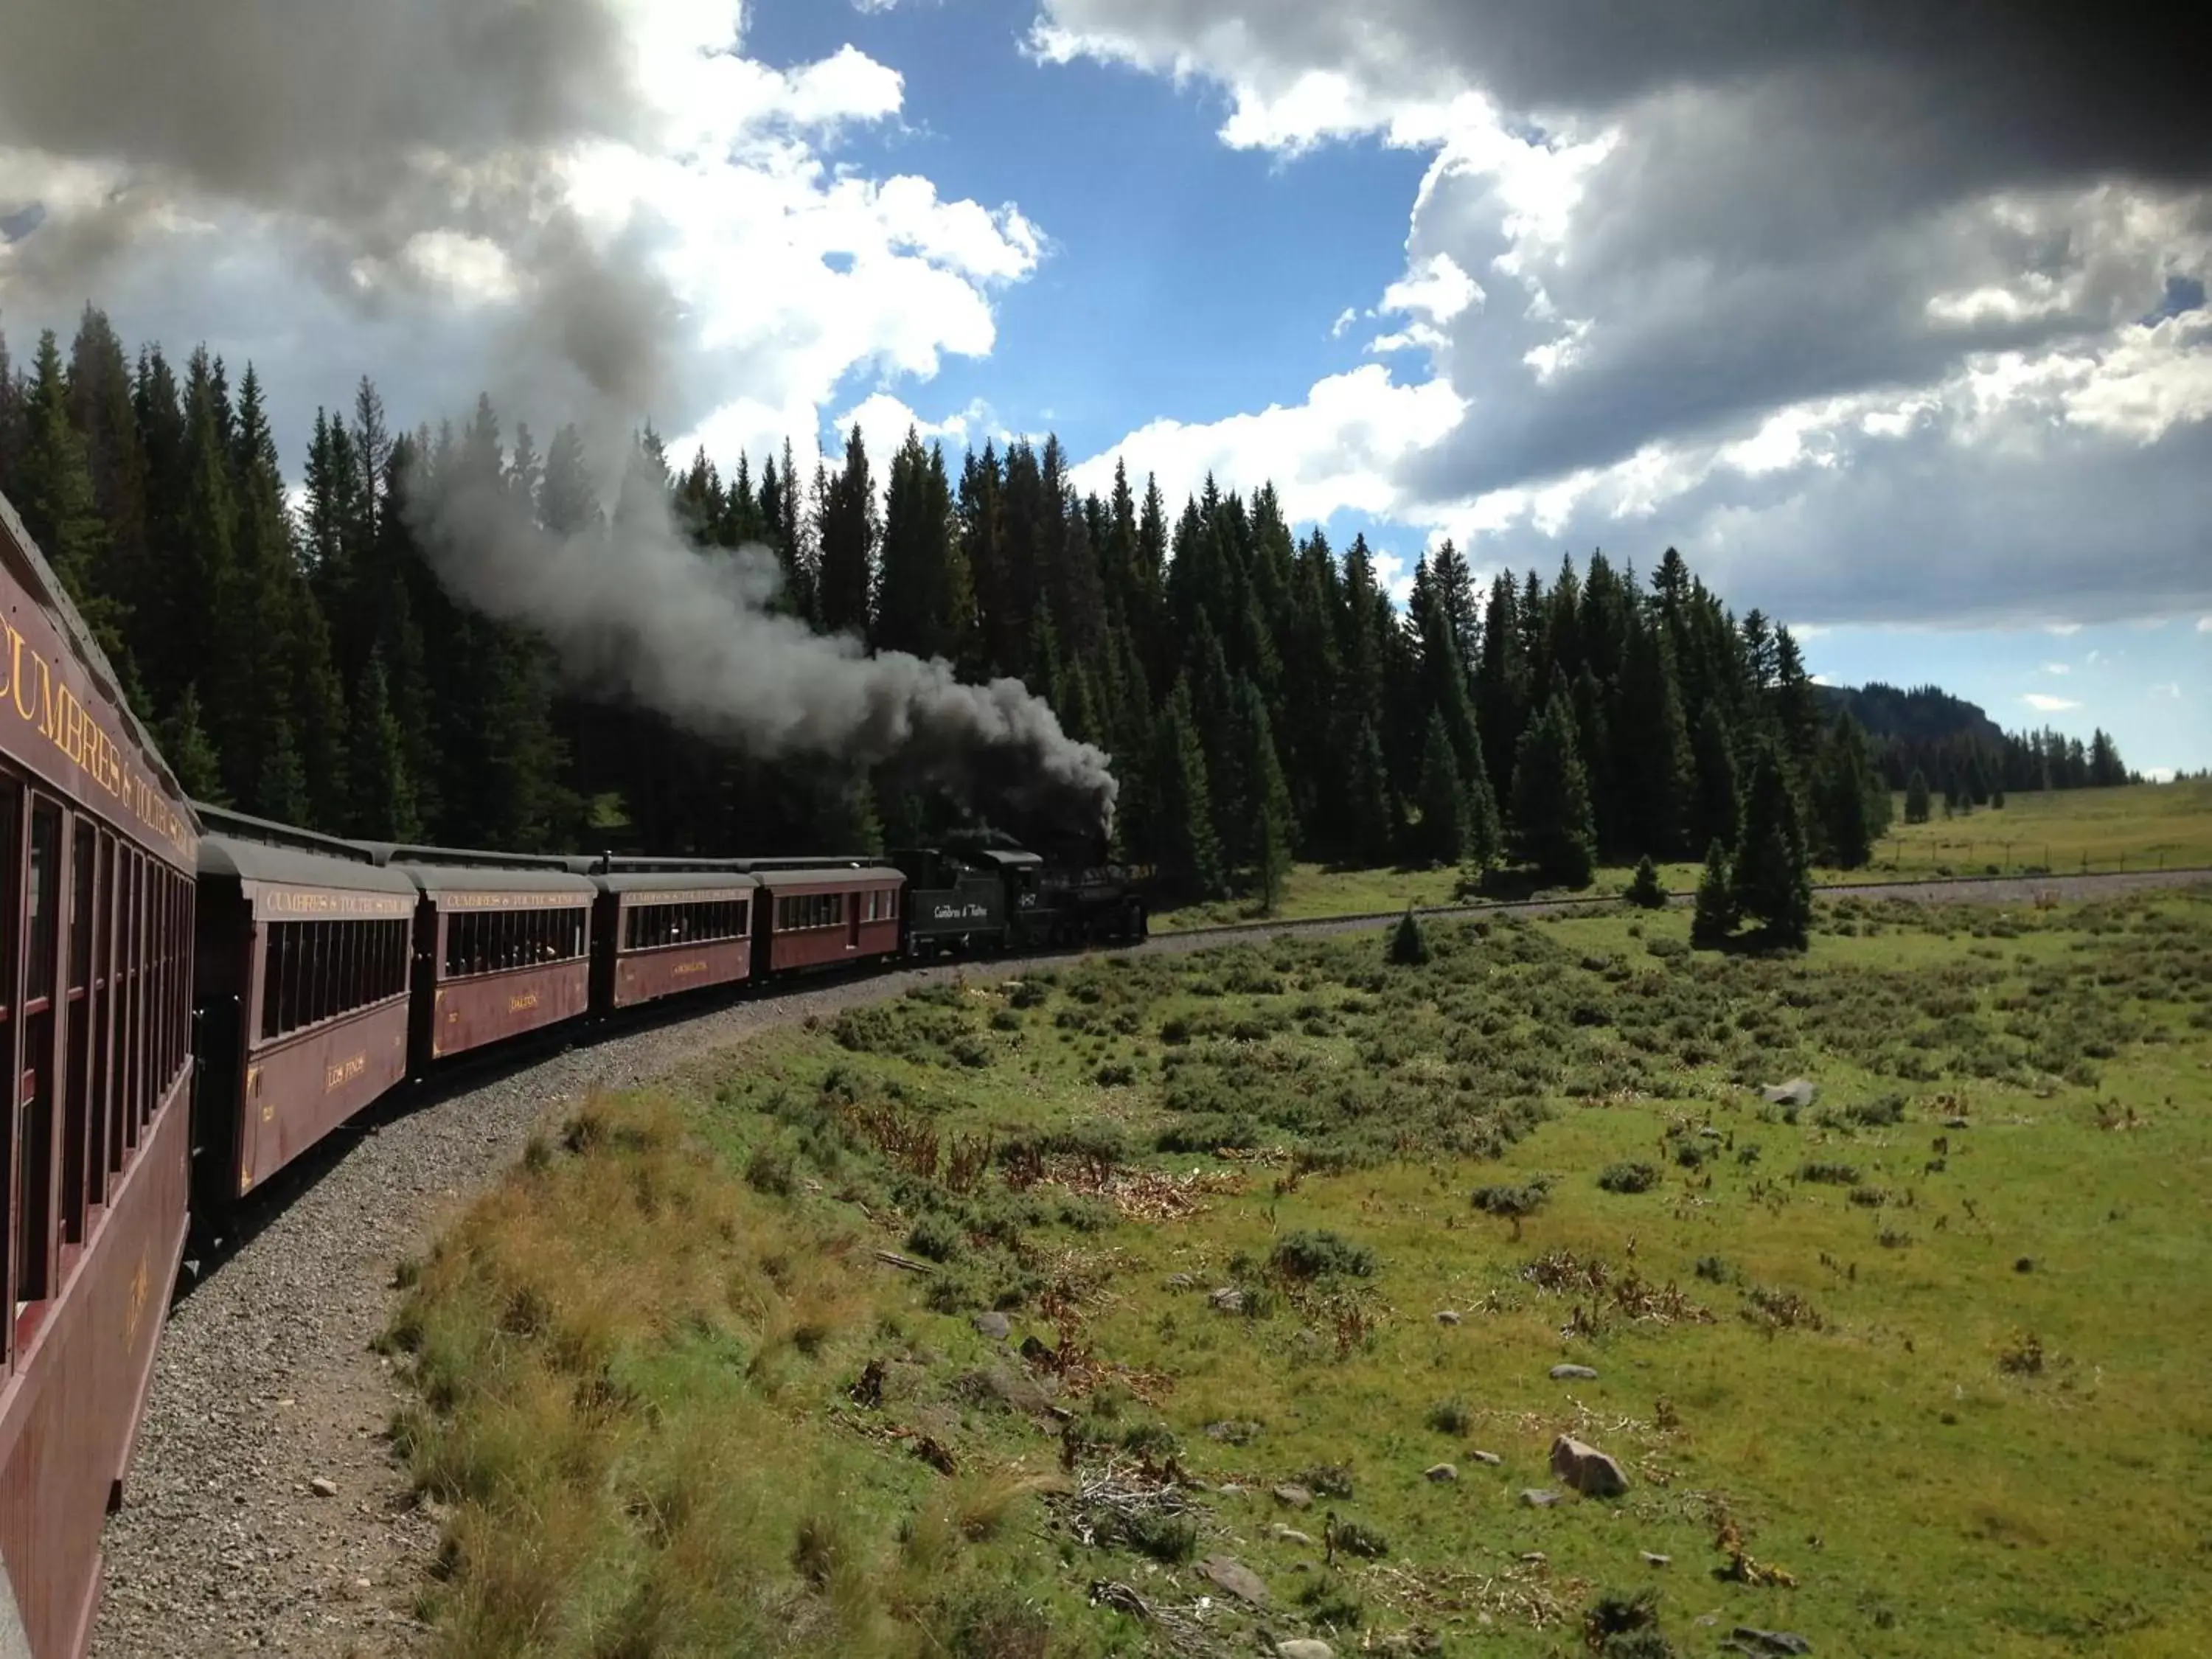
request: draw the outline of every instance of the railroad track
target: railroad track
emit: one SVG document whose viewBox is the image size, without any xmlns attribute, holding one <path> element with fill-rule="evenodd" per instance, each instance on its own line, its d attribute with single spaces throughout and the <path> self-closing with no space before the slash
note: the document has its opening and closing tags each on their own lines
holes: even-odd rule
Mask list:
<svg viewBox="0 0 2212 1659">
<path fill-rule="evenodd" d="M 159 1659 L 261 1651 L 341 1659 L 422 1653 L 429 1645 L 415 1601 L 438 1544 L 438 1520 L 416 1507 L 382 1437 L 402 1393 L 368 1344 L 384 1324 L 395 1261 L 416 1250 L 472 1192 L 510 1165 L 535 1127 L 592 1089 L 638 1086 L 759 1033 L 967 973 L 1016 974 L 1073 958 L 1068 951 L 969 960 L 812 981 L 600 1028 L 453 1075 L 366 1116 L 276 1183 L 241 1236 L 209 1259 L 170 1316 L 126 1504 L 106 1533 L 107 1588 L 93 1647 L 94 1659 Z M 1824 888 L 1826 896 L 2031 903 L 2045 892 L 2072 899 L 2212 881 L 2212 869 L 2042 878 L 1987 878 Z M 1346 933 L 1395 922 L 1404 910 L 1216 925 L 1158 934 L 1138 950 L 1177 953 L 1252 935 Z M 1416 913 L 1437 919 L 1620 909 L 1620 898 L 1583 896 L 1431 908 Z"/>
<path fill-rule="evenodd" d="M 1970 876 L 1878 883 L 1815 884 L 1815 897 L 1932 902 L 1947 896 L 1969 902 L 2033 902 L 2040 894 L 2055 892 L 2063 899 L 2099 893 L 2186 886 L 2212 880 L 2212 866 L 2188 866 L 2169 870 L 2095 872 L 2045 876 Z M 1398 922 L 1407 912 L 1402 908 L 1289 920 L 1267 918 L 1168 930 L 1152 935 L 1148 944 L 1179 939 L 1231 938 L 1257 933 L 1344 931 Z M 1474 919 L 1487 915 L 1617 910 L 1625 902 L 1618 894 L 1583 894 L 1492 900 L 1451 905 L 1413 907 L 1413 915 L 1421 919 Z M 1692 903 L 1693 892 L 1670 891 L 1667 900 L 1671 908 Z"/>
</svg>

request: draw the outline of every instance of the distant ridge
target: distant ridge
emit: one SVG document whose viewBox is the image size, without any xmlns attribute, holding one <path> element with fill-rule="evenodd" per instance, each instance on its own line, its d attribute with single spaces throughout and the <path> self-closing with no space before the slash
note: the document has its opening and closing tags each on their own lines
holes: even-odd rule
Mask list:
<svg viewBox="0 0 2212 1659">
<path fill-rule="evenodd" d="M 2005 733 L 1982 708 L 1929 684 L 1905 690 L 1876 681 L 1858 688 L 1824 685 L 1818 687 L 1824 713 L 1830 720 L 1847 709 L 1871 737 L 1913 744 L 1936 743 L 1963 738 L 1993 745 L 2002 744 Z"/>
</svg>

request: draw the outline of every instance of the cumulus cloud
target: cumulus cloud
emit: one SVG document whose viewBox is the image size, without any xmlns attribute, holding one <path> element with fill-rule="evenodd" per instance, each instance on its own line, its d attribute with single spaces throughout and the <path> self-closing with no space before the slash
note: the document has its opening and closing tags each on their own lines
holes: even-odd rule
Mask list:
<svg viewBox="0 0 2212 1659">
<path fill-rule="evenodd" d="M 1109 489 L 1116 456 L 1125 458 L 1133 476 L 1155 475 L 1170 501 L 1197 493 L 1209 472 L 1224 481 L 1276 478 L 1285 511 L 1297 520 L 1323 518 L 1345 507 L 1376 515 L 1395 515 L 1402 502 L 1395 480 L 1410 457 L 1450 430 L 1462 416 L 1465 404 L 1450 386 L 1438 380 L 1400 386 L 1382 365 L 1371 364 L 1317 382 L 1306 400 L 1202 426 L 1162 419 L 1133 432 L 1117 447 L 1075 468 L 1074 481 L 1079 489 Z"/>
<path fill-rule="evenodd" d="M 1358 137 L 1426 150 L 1431 161 L 1410 213 L 1406 272 L 1383 304 L 1432 295 L 1370 349 L 1422 353 L 1465 406 L 1451 430 L 1405 451 L 1384 491 L 1410 521 L 1482 534 L 1475 555 L 1498 562 L 1549 537 L 1661 546 L 1701 538 L 1753 578 L 1756 602 L 1842 621 L 1948 608 L 1966 592 L 1977 613 L 2045 620 L 2196 607 L 2212 596 L 2212 528 L 2183 509 L 2195 479 L 2212 471 L 2212 316 L 2203 305 L 2212 252 L 2212 116 L 2148 7 L 1850 5 L 1773 9 L 1737 0 L 1626 10 L 1593 0 L 1532 9 L 1491 0 L 1382 0 L 1352 12 L 1278 0 L 1042 0 L 1032 45 L 1048 60 L 1092 57 L 1217 84 L 1229 94 L 1222 142 L 1286 154 Z M 2056 473 L 2081 495 L 2059 535 L 2035 521 Z M 1436 279 L 1448 269 L 1473 286 L 1462 305 Z M 1843 553 L 1853 580 L 1819 568 Z"/>
<path fill-rule="evenodd" d="M 666 435 L 759 453 L 791 434 L 810 449 L 820 409 L 855 372 L 883 380 L 933 375 L 946 354 L 979 356 L 995 345 L 994 293 L 1031 273 L 1048 251 L 1043 233 L 1017 207 L 944 198 L 926 177 L 872 177 L 832 160 L 842 132 L 898 121 L 905 90 L 899 73 L 849 45 L 816 62 L 777 68 L 746 55 L 742 9 L 721 0 L 217 0 L 179 10 L 125 0 L 22 0 L 0 63 L 0 296 L 9 327 L 69 325 L 87 297 L 106 305 L 124 333 L 255 358 L 293 443 L 318 402 L 343 400 L 356 375 L 374 372 L 394 410 L 411 418 L 465 407 L 480 386 L 537 425 L 575 417 L 617 434 L 648 418 Z"/>
<path fill-rule="evenodd" d="M 2039 712 L 2052 713 L 2072 709 L 2081 706 L 2078 702 L 2045 694 L 2030 693 L 2022 695 L 2021 701 Z"/>
</svg>

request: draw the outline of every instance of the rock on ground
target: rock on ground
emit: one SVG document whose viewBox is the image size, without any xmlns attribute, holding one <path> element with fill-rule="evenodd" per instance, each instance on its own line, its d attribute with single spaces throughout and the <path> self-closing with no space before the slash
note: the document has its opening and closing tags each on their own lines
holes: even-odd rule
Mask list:
<svg viewBox="0 0 2212 1659">
<path fill-rule="evenodd" d="M 1596 1381 L 1599 1374 L 1594 1368 L 1577 1364 L 1563 1364 L 1552 1367 L 1548 1375 L 1553 1381 L 1566 1381 L 1570 1380 Z"/>
<path fill-rule="evenodd" d="M 1615 1459 L 1590 1445 L 1563 1434 L 1554 1440 L 1549 1464 L 1555 1477 L 1583 1497 L 1611 1498 L 1626 1492 L 1629 1483 L 1625 1472 Z"/>
</svg>

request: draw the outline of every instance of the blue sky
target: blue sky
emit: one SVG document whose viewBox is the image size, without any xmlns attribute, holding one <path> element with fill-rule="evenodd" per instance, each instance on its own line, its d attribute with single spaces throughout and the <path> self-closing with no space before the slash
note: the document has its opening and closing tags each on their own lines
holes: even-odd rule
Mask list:
<svg viewBox="0 0 2212 1659">
<path fill-rule="evenodd" d="M 1178 500 L 1210 471 L 1232 488 L 1272 479 L 1300 520 L 1368 536 L 1401 580 L 1424 548 L 1450 536 L 1484 573 L 1605 550 L 1646 568 L 1671 544 L 1735 604 L 1790 620 L 1824 678 L 1942 684 L 2009 726 L 2107 727 L 2139 769 L 2212 766 L 2212 121 L 2197 91 L 2088 9 L 2045 9 L 2001 38 L 1906 8 L 1795 10 L 1754 34 L 1721 26 L 1726 0 L 1689 0 L 1626 17 L 1607 0 L 1373 0 L 1356 9 L 1257 0 L 596 0 L 541 12 L 542 51 L 484 64 L 451 50 L 508 0 L 321 8 L 289 50 L 289 100 L 257 96 L 257 57 L 232 49 L 255 0 L 210 0 L 186 31 L 124 30 L 133 0 L 29 0 L 26 39 L 0 71 L 0 313 L 14 341 L 98 298 L 127 338 L 209 345 L 261 368 L 293 471 L 312 415 L 372 372 L 404 420 L 465 410 L 481 387 L 542 430 L 565 418 L 612 434 L 643 417 L 726 465 L 793 437 L 804 452 L 857 419 L 880 447 L 913 422 L 949 445 L 1054 430 L 1094 487 L 1122 454 Z M 85 54 L 110 11 L 129 51 Z M 101 96 L 72 95 L 78 62 Z"/>
</svg>

